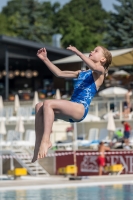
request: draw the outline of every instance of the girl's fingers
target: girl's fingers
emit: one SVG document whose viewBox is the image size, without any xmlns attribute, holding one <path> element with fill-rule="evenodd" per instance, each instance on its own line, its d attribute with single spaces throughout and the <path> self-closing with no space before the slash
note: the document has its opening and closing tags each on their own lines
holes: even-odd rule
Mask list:
<svg viewBox="0 0 133 200">
<path fill-rule="evenodd" d="M 40 53 L 43 52 L 43 48 L 41 48 L 40 51 Z"/>
<path fill-rule="evenodd" d="M 42 48 L 38 50 L 37 53 L 38 54 L 42 52 L 45 52 L 47 50 L 44 48 Z"/>
</svg>

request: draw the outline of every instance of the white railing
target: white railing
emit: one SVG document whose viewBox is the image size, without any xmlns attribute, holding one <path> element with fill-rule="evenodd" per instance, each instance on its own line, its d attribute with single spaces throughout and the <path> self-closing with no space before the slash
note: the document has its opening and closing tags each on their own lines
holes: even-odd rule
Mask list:
<svg viewBox="0 0 133 200">
<path fill-rule="evenodd" d="M 118 114 L 117 117 L 118 118 L 121 120 L 124 119 L 123 113 L 124 109 L 123 102 L 124 104 L 124 100 L 120 99 L 121 100 L 117 99 L 119 100 L 103 100 L 99 99 L 101 100 L 94 100 L 92 101 L 90 106 L 89 113 L 100 117 L 104 119 L 103 116 L 107 114 L 111 110 L 117 114 Z M 133 117 L 133 112 L 130 112 L 129 117 L 129 119 L 132 119 Z M 133 105 L 133 102 L 130 103 Z"/>
<path fill-rule="evenodd" d="M 91 103 L 89 110 L 89 113 L 101 117 L 99 118 L 104 119 L 103 116 L 107 114 L 111 110 L 117 114 L 117 119 L 123 120 L 122 119 L 124 118 L 123 113 L 124 109 L 123 107 L 124 99 L 104 100 L 100 98 L 95 98 Z M 15 116 L 14 113 L 14 107 L 13 105 L 11 106 L 6 106 L 2 109 L 0 111 L 0 120 L 4 120 L 6 124 L 15 122 L 17 119 L 18 118 L 21 116 L 23 121 L 26 123 L 31 122 L 29 123 L 33 122 L 34 123 L 35 118 L 35 114 L 34 116 L 32 105 L 24 106 L 20 106 L 20 107 L 17 112 Z M 129 119 L 132 119 L 133 117 L 133 113 L 132 111 L 129 115 Z M 133 102 L 132 100 L 132 104 L 133 106 Z"/>
</svg>

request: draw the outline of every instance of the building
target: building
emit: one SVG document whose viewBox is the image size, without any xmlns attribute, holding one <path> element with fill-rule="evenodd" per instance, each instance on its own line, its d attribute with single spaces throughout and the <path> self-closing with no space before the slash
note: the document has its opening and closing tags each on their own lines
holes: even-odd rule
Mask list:
<svg viewBox="0 0 133 200">
<path fill-rule="evenodd" d="M 8 99 L 10 95 L 13 95 L 19 92 L 20 98 L 26 93 L 26 94 L 30 93 L 30 95 L 36 90 L 38 91 L 43 89 L 48 86 L 50 88 L 51 84 L 54 89 L 58 83 L 54 84 L 54 76 L 51 72 L 44 64 L 36 55 L 38 49 L 45 47 L 47 50 L 48 57 L 51 61 L 63 58 L 72 55 L 72 52 L 68 50 L 51 46 L 44 44 L 12 37 L 1 35 L 0 38 L 0 95 L 1 95 L 6 99 Z"/>
</svg>

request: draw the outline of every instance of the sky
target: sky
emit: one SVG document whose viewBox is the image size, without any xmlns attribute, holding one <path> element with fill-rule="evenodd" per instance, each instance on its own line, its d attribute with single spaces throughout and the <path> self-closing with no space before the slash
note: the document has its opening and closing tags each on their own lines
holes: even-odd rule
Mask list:
<svg viewBox="0 0 133 200">
<path fill-rule="evenodd" d="M 113 4 L 118 4 L 117 0 L 101 0 L 102 6 L 106 11 L 114 11 L 113 6 Z M 0 0 L 0 12 L 2 10 L 3 6 L 7 5 L 7 2 L 10 0 Z M 71 0 L 50 0 L 52 4 L 53 3 L 56 2 L 60 2 L 62 5 L 70 1 Z M 41 0 L 39 1 L 43 1 L 45 0 Z"/>
</svg>

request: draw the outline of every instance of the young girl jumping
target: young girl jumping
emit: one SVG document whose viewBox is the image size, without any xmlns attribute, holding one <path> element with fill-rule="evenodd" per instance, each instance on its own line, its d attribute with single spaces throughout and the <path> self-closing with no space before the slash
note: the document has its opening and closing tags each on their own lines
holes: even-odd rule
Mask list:
<svg viewBox="0 0 133 200">
<path fill-rule="evenodd" d="M 45 48 L 38 50 L 37 55 L 45 64 L 54 75 L 58 77 L 69 78 L 77 78 L 77 82 L 76 82 L 72 96 L 70 100 L 46 100 L 37 104 L 35 109 L 36 111 L 35 125 L 36 139 L 33 160 L 32 158 L 32 162 L 34 162 L 38 159 L 45 157 L 49 148 L 51 147 L 50 136 L 54 119 L 60 119 L 64 120 L 68 122 L 78 122 L 84 119 L 88 113 L 90 103 L 92 99 L 95 95 L 102 84 L 105 76 L 108 71 L 108 68 L 112 60 L 112 56 L 110 52 L 105 48 L 101 46 L 97 46 L 89 55 L 89 57 L 87 57 L 83 54 L 76 48 L 70 45 L 67 49 L 72 51 L 76 54 L 85 62 L 89 69 L 85 71 L 77 70 L 79 71 L 62 71 L 57 67 L 49 60 L 47 56 L 47 52 Z"/>
</svg>

